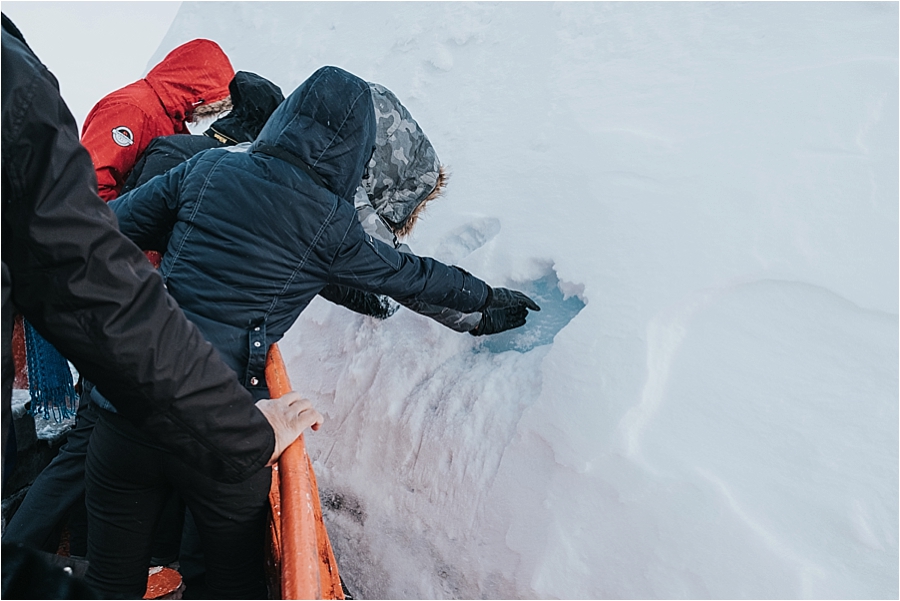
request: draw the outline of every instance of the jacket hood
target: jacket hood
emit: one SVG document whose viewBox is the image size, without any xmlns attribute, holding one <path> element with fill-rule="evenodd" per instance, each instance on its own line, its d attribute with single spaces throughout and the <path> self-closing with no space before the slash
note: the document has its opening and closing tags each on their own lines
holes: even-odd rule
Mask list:
<svg viewBox="0 0 900 601">
<path fill-rule="evenodd" d="M 195 107 L 219 101 L 227 97 L 229 93 L 228 86 L 235 74 L 231 62 L 217 43 L 205 39 L 196 39 L 179 46 L 173 50 L 146 75 L 145 79 L 160 98 L 168 114 L 175 123 L 182 123 L 188 119 Z"/>
<path fill-rule="evenodd" d="M 363 176 L 362 186 L 376 212 L 394 226 L 402 226 L 412 213 L 436 187 L 440 171 L 440 162 L 430 141 L 407 110 L 390 90 L 378 84 L 370 84 L 377 123 L 375 150 Z"/>
<path fill-rule="evenodd" d="M 227 115 L 215 121 L 205 133 L 225 144 L 235 144 L 254 141 L 273 112 L 284 100 L 284 96 L 280 88 L 269 80 L 250 72 L 238 71 L 229 85 L 233 108 Z"/>
<path fill-rule="evenodd" d="M 359 78 L 337 67 L 322 67 L 296 89 L 274 112 L 251 147 L 251 151 L 270 145 L 287 152 L 302 161 L 317 174 L 331 192 L 351 202 L 375 143 L 375 118 L 369 85 Z"/>
</svg>

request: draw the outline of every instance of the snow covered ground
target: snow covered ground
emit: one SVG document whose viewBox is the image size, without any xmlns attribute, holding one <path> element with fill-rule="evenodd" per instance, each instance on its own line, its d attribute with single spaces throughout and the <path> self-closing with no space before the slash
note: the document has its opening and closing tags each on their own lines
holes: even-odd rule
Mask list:
<svg viewBox="0 0 900 601">
<path fill-rule="evenodd" d="M 460 335 L 405 310 L 382 323 L 315 300 L 281 344 L 295 387 L 313 400 L 328 420 L 322 431 L 306 436 L 325 500 L 326 518 L 344 580 L 359 598 L 898 598 L 898 3 L 370 3 L 184 3 L 147 67 L 190 38 L 207 37 L 221 44 L 236 67 L 270 77 L 288 93 L 321 65 L 336 65 L 394 90 L 426 131 L 452 175 L 446 196 L 432 204 L 409 242 L 415 251 L 461 265 L 490 283 L 531 291 L 544 308 L 523 330 L 484 340 Z"/>
</svg>

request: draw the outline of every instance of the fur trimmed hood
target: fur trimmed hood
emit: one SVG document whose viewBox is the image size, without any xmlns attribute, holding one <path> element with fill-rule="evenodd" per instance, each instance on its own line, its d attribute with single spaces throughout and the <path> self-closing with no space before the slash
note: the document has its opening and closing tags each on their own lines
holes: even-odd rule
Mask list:
<svg viewBox="0 0 900 601">
<path fill-rule="evenodd" d="M 190 120 L 195 109 L 202 105 L 208 105 L 221 101 L 229 96 L 229 84 L 235 74 L 232 65 L 220 46 L 211 40 L 196 39 L 175 48 L 146 75 L 145 80 L 159 97 L 167 113 L 174 123 L 179 124 Z"/>
</svg>

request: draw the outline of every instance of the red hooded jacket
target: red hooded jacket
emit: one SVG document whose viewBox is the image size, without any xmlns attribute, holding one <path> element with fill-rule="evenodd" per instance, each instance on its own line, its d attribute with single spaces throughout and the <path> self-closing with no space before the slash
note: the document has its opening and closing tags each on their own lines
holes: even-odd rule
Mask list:
<svg viewBox="0 0 900 601">
<path fill-rule="evenodd" d="M 96 171 L 99 196 L 107 201 L 116 198 L 137 159 L 155 137 L 189 132 L 186 123 L 197 106 L 222 100 L 229 95 L 228 85 L 235 74 L 231 63 L 217 43 L 198 38 L 174 49 L 142 79 L 109 94 L 99 101 L 87 116 L 82 131 L 81 142 L 88 149 Z"/>
</svg>

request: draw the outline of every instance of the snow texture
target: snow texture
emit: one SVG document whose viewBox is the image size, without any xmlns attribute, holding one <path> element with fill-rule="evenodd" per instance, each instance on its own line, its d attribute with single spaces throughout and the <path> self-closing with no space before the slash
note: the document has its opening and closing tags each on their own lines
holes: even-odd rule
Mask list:
<svg viewBox="0 0 900 601">
<path fill-rule="evenodd" d="M 203 36 L 219 42 L 238 69 L 256 71 L 290 92 L 319 66 L 336 65 L 395 91 L 429 136 L 452 176 L 445 197 L 431 205 L 409 242 L 414 251 L 458 264 L 491 283 L 533 292 L 545 308 L 524 330 L 486 339 L 457 334 L 405 309 L 381 323 L 316 299 L 282 343 L 293 384 L 328 417 L 323 430 L 306 436 L 323 495 L 327 523 L 346 584 L 360 598 L 898 598 L 898 3 L 184 3 L 149 66 L 181 42 Z"/>
</svg>

